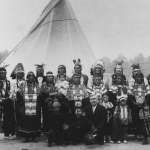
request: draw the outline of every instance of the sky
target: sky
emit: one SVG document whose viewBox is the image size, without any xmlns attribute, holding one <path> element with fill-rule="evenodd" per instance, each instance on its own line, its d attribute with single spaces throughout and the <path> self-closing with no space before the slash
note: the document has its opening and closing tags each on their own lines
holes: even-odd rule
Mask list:
<svg viewBox="0 0 150 150">
<path fill-rule="evenodd" d="M 76 16 L 79 21 L 81 26 L 93 51 L 98 58 L 104 57 L 115 58 L 121 54 L 128 58 L 132 58 L 141 52 L 145 56 L 150 56 L 150 0 L 69 0 L 72 6 Z M 41 13 L 43 9 L 50 0 L 0 0 L 1 3 L 0 8 L 0 51 L 6 50 L 12 50 L 22 38 L 26 35 L 37 19 Z"/>
</svg>

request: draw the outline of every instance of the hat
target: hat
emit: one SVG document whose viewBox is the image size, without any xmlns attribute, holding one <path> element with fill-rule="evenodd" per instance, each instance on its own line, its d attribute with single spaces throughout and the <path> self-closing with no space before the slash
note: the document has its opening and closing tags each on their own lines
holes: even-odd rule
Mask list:
<svg viewBox="0 0 150 150">
<path fill-rule="evenodd" d="M 36 70 L 42 70 L 40 69 L 44 70 L 44 64 L 35 64 L 36 68 Z"/>
<path fill-rule="evenodd" d="M 131 66 L 133 70 L 140 70 L 140 65 L 138 64 L 132 64 L 132 66 Z"/>
</svg>

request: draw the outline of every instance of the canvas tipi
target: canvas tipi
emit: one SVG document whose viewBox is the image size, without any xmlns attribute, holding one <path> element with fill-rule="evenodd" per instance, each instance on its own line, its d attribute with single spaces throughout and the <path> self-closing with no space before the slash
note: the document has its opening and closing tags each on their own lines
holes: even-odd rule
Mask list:
<svg viewBox="0 0 150 150">
<path fill-rule="evenodd" d="M 2 63 L 9 65 L 8 69 L 8 73 L 12 73 L 11 72 L 17 63 L 23 63 L 26 72 L 31 70 L 35 70 L 35 64 L 40 64 L 45 63 L 45 69 L 52 71 L 56 73 L 57 66 L 61 64 L 66 65 L 68 73 L 73 70 L 73 64 L 72 60 L 75 59 L 80 58 L 82 62 L 83 66 L 84 72 L 89 72 L 91 66 L 94 61 L 94 55 L 90 48 L 86 39 L 81 29 L 78 21 L 75 16 L 70 4 L 68 0 L 51 0 L 44 10 L 39 18 L 29 33 L 10 53 L 6 59 L 4 59 Z"/>
</svg>

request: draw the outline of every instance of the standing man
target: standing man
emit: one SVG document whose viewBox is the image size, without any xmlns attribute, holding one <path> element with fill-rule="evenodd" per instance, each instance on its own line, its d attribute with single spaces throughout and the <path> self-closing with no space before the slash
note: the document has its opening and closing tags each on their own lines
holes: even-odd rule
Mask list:
<svg viewBox="0 0 150 150">
<path fill-rule="evenodd" d="M 144 106 L 146 101 L 145 101 L 147 82 L 145 78 L 144 77 L 143 73 L 141 71 L 140 65 L 138 64 L 133 64 L 132 67 L 133 68 L 132 73 L 132 78 L 130 79 L 129 86 L 129 105 L 131 109 L 133 124 L 135 128 L 135 134 L 138 140 L 139 139 L 140 139 L 144 132 L 144 123 L 143 112 Z M 147 142 L 147 137 L 146 139 L 144 135 L 143 142 L 143 144 L 146 144 Z"/>
<path fill-rule="evenodd" d="M 103 94 L 102 97 L 102 101 L 101 105 L 104 107 L 105 107 L 107 114 L 107 118 L 105 126 L 105 142 L 108 142 L 113 143 L 112 138 L 112 132 L 113 118 L 114 107 L 112 103 L 111 101 L 110 103 L 109 94 L 108 92 L 107 92 Z"/>
<path fill-rule="evenodd" d="M 48 102 L 49 104 L 51 100 L 52 102 L 52 100 L 57 93 L 56 86 L 55 88 L 55 83 L 54 76 L 52 72 L 47 72 L 45 78 L 45 79 L 42 84 L 39 96 L 40 102 L 41 100 L 41 105 L 43 109 L 42 111 L 43 121 L 43 130 L 44 132 L 48 132 Z"/>
<path fill-rule="evenodd" d="M 112 85 L 127 85 L 127 83 L 126 78 L 123 71 L 123 66 L 122 68 L 123 61 L 119 61 L 118 63 L 117 61 L 116 67 L 114 69 L 114 74 L 112 76 Z"/>
<path fill-rule="evenodd" d="M 69 79 L 66 74 L 66 67 L 63 65 L 59 65 L 58 68 L 58 73 L 55 79 L 55 85 L 57 89 L 59 94 L 64 95 L 62 96 L 66 97 L 68 88 L 69 88 Z"/>
<path fill-rule="evenodd" d="M 36 76 L 38 84 L 38 87 L 41 88 L 44 78 L 44 64 L 40 65 L 39 64 L 35 65 L 36 67 Z"/>
<path fill-rule="evenodd" d="M 114 70 L 114 74 L 112 76 L 112 84 L 110 88 L 110 92 L 112 96 L 112 101 L 114 105 L 114 109 L 115 111 L 113 113 L 113 120 L 112 133 L 113 141 L 118 143 L 119 145 L 121 142 L 121 140 L 125 142 L 127 142 L 126 139 L 121 139 L 120 134 L 120 130 L 119 130 L 121 127 L 121 120 L 119 116 L 121 106 L 122 102 L 121 101 L 122 99 L 127 101 L 127 83 L 126 78 L 123 71 L 123 61 L 118 61 L 120 62 L 117 62 L 115 67 Z"/>
<path fill-rule="evenodd" d="M 15 133 L 15 124 L 14 109 L 14 105 L 13 100 L 9 98 L 10 94 L 10 82 L 6 77 L 6 72 L 7 74 L 5 67 L 0 67 L 0 121 L 1 121 L 3 125 L 2 129 L 3 128 L 4 135 L 7 139 L 11 134 L 12 137 Z"/>
<path fill-rule="evenodd" d="M 72 85 L 71 83 L 67 92 L 67 97 L 69 101 L 71 109 L 72 109 L 73 114 L 75 113 L 76 109 L 76 105 L 77 105 L 79 101 L 82 105 L 83 106 L 88 105 L 89 103 L 89 95 L 86 87 L 84 86 L 86 85 L 81 84 L 81 76 L 78 74 L 74 74 L 73 76 L 73 80 Z M 76 103 L 77 101 L 77 104 Z"/>
<path fill-rule="evenodd" d="M 112 85 L 110 87 L 110 91 L 112 95 L 113 98 L 112 101 L 115 107 L 117 104 L 118 100 L 119 100 L 122 93 L 120 92 L 123 91 L 125 93 L 127 93 L 127 83 L 126 78 L 123 72 L 123 66 L 122 68 L 123 61 L 119 61 L 118 63 L 117 61 L 116 67 L 114 69 L 114 74 L 112 76 Z"/>
<path fill-rule="evenodd" d="M 88 94 L 87 90 L 84 84 L 81 84 L 81 75 L 77 74 L 74 74 L 72 77 L 72 84 L 70 84 L 67 94 L 67 98 L 68 98 L 71 111 L 70 111 L 72 116 L 72 120 L 70 121 L 71 127 L 71 139 L 74 144 L 80 143 L 83 139 L 85 135 L 88 131 L 89 126 L 86 118 L 84 114 L 83 109 L 85 106 L 89 105 L 89 101 Z"/>
<path fill-rule="evenodd" d="M 143 144 L 149 144 L 150 140 L 149 142 L 150 134 L 150 73 L 147 77 L 148 85 L 146 87 L 146 95 L 145 100 L 143 104 L 143 106 L 139 113 L 141 119 L 143 124 L 142 126 L 144 127 L 142 129 L 143 133 L 143 138 L 144 136 L 143 140 Z"/>
<path fill-rule="evenodd" d="M 23 107 L 24 91 L 25 85 L 25 81 L 24 76 L 25 76 L 23 64 L 22 63 L 18 63 L 15 67 L 11 74 L 11 77 L 13 80 L 11 84 L 11 89 L 10 98 L 14 100 L 15 112 L 16 129 L 17 135 L 18 133 L 18 129 L 19 131 L 22 121 L 22 117 Z"/>
<path fill-rule="evenodd" d="M 92 80 L 91 81 L 89 87 L 93 92 L 99 96 L 99 101 L 101 104 L 102 94 L 106 92 L 107 90 L 105 86 L 105 82 L 103 78 L 104 76 L 105 69 L 104 68 L 104 63 L 100 60 L 98 61 L 96 61 L 96 62 L 91 69 Z"/>
<path fill-rule="evenodd" d="M 73 60 L 74 66 L 74 74 L 77 74 L 81 76 L 81 84 L 82 84 L 87 87 L 88 83 L 88 76 L 87 75 L 82 73 L 82 69 L 81 60 L 79 59 L 77 60 Z M 71 76 L 70 83 L 72 83 L 72 79 L 73 80 Z"/>
<path fill-rule="evenodd" d="M 41 114 L 43 123 L 42 125 L 42 129 L 45 133 L 46 132 L 45 129 L 46 131 L 45 126 L 45 117 L 46 111 L 44 101 L 41 96 L 40 93 L 42 86 L 43 83 L 45 79 L 44 72 L 44 64 L 38 64 L 34 65 L 36 66 L 36 75 L 37 89 L 38 97 L 39 95 L 38 99 L 40 99 L 41 103 L 41 112 L 42 116 Z"/>
</svg>

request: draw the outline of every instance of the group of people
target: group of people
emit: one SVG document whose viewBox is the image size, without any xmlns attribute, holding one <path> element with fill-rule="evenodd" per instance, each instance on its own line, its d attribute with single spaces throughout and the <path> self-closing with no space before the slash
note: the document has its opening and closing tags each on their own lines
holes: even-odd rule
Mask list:
<svg viewBox="0 0 150 150">
<path fill-rule="evenodd" d="M 73 144 L 78 144 L 82 143 L 89 144 L 98 144 L 102 145 L 106 142 L 115 143 L 127 143 L 129 133 L 132 133 L 137 139 L 141 139 L 144 144 L 148 144 L 148 138 L 150 135 L 150 75 L 146 78 L 144 77 L 139 64 L 132 64 L 132 77 L 128 82 L 125 76 L 123 70 L 122 62 L 117 62 L 109 85 L 105 83 L 104 76 L 105 70 L 103 62 L 100 60 L 93 64 L 90 72 L 91 76 L 89 77 L 82 73 L 81 59 L 77 60 L 73 60 L 74 66 L 74 71 L 71 77 L 67 77 L 66 67 L 63 65 L 58 66 L 58 72 L 56 76 L 50 71 L 44 73 L 44 65 L 36 65 L 36 74 L 30 70 L 25 77 L 24 67 L 22 63 L 18 63 L 11 74 L 11 82 L 7 79 L 6 74 L 7 72 L 5 67 L 0 67 L 0 124 L 5 138 L 10 138 L 14 136 L 23 137 L 26 142 L 31 140 L 33 141 L 43 133 L 47 136 L 48 142 L 48 146 L 51 146 L 54 142 L 56 145 Z"/>
</svg>

